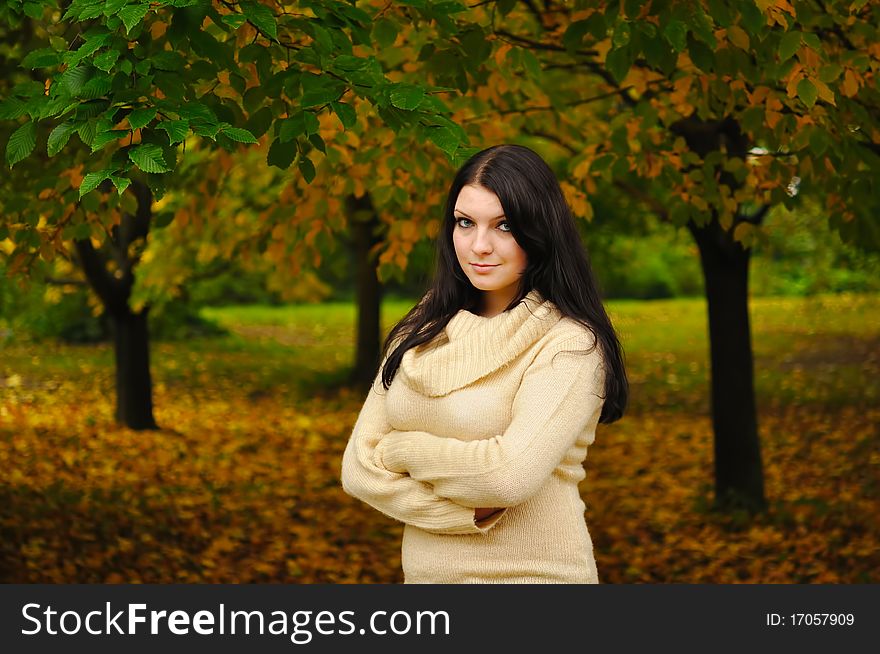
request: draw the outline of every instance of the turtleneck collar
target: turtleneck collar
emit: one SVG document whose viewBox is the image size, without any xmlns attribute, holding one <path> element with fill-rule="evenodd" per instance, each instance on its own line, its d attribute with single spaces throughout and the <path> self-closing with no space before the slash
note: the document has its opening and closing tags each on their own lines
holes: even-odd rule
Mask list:
<svg viewBox="0 0 880 654">
<path fill-rule="evenodd" d="M 473 382 L 504 366 L 538 341 L 562 317 L 557 307 L 534 289 L 511 309 L 491 317 L 483 317 L 462 309 L 451 318 L 445 328 L 446 339 L 439 338 L 424 346 L 408 350 L 402 358 L 400 369 L 410 387 L 426 396 L 442 396 Z"/>
</svg>

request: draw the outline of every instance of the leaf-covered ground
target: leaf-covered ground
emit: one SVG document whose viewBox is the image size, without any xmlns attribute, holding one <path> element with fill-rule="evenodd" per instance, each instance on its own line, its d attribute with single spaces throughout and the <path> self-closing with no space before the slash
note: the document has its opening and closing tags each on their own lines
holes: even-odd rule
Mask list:
<svg viewBox="0 0 880 654">
<path fill-rule="evenodd" d="M 363 398 L 360 392 L 333 389 L 351 358 L 353 306 L 214 310 L 211 315 L 234 328 L 236 336 L 194 342 L 153 344 L 156 417 L 164 430 L 139 434 L 112 426 L 113 398 L 112 350 L 109 346 L 5 345 L 0 356 L 0 582 L 400 582 L 401 525 L 342 493 L 338 478 L 341 455 Z M 581 486 L 602 582 L 880 582 L 880 298 L 873 296 L 826 296 L 808 299 L 755 299 L 752 308 L 760 429 L 770 512 L 756 519 L 710 513 L 712 461 L 705 304 L 697 300 L 610 303 L 610 310 L 624 342 L 632 392 L 629 413 L 618 424 L 600 426 L 586 462 L 588 476 Z M 385 310 L 386 327 L 406 311 L 405 303 L 390 303 Z"/>
</svg>

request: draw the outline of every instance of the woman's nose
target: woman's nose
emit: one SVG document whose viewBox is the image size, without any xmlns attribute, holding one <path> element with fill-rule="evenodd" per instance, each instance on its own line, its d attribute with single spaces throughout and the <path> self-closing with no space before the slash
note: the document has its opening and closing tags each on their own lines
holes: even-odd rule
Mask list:
<svg viewBox="0 0 880 654">
<path fill-rule="evenodd" d="M 478 230 L 476 235 L 472 244 L 472 249 L 476 252 L 484 253 L 492 251 L 492 246 L 490 236 L 487 232 Z"/>
</svg>

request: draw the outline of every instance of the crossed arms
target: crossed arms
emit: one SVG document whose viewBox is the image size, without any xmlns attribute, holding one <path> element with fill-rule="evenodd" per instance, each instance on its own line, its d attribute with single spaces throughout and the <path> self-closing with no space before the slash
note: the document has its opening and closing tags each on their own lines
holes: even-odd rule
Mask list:
<svg viewBox="0 0 880 654">
<path fill-rule="evenodd" d="M 604 375 L 598 348 L 589 353 L 581 352 L 591 346 L 586 334 L 551 341 L 541 350 L 526 371 L 513 402 L 513 419 L 504 433 L 488 439 L 466 440 L 437 436 L 424 431 L 397 431 L 388 424 L 380 375 L 374 381 L 345 450 L 342 465 L 343 490 L 393 518 L 434 533 L 449 534 L 487 533 L 505 511 L 496 512 L 485 522 L 475 524 L 475 507 L 511 507 L 522 503 L 539 491 L 569 450 L 586 430 L 594 429 L 603 403 Z M 489 511 L 481 510 L 477 518 Z"/>
</svg>

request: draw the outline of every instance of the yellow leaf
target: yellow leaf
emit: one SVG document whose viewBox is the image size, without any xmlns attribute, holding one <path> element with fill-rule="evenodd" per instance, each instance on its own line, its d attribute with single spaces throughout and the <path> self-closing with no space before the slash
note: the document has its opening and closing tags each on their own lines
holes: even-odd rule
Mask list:
<svg viewBox="0 0 880 654">
<path fill-rule="evenodd" d="M 750 46 L 750 41 L 748 35 L 741 27 L 735 25 L 728 29 L 728 39 L 739 48 L 743 50 L 748 50 Z"/>
<path fill-rule="evenodd" d="M 744 248 L 749 248 L 753 242 L 755 226 L 753 224 L 746 222 L 742 222 L 737 224 L 734 230 L 733 237 L 734 239 L 742 244 Z"/>
<path fill-rule="evenodd" d="M 576 179 L 580 179 L 585 178 L 590 168 L 591 160 L 587 158 L 578 163 L 572 172 L 572 176 Z"/>
<path fill-rule="evenodd" d="M 836 106 L 835 96 L 833 91 L 823 82 L 819 78 L 811 79 L 810 80 L 817 88 L 819 98 L 827 102 L 832 105 Z"/>
</svg>

